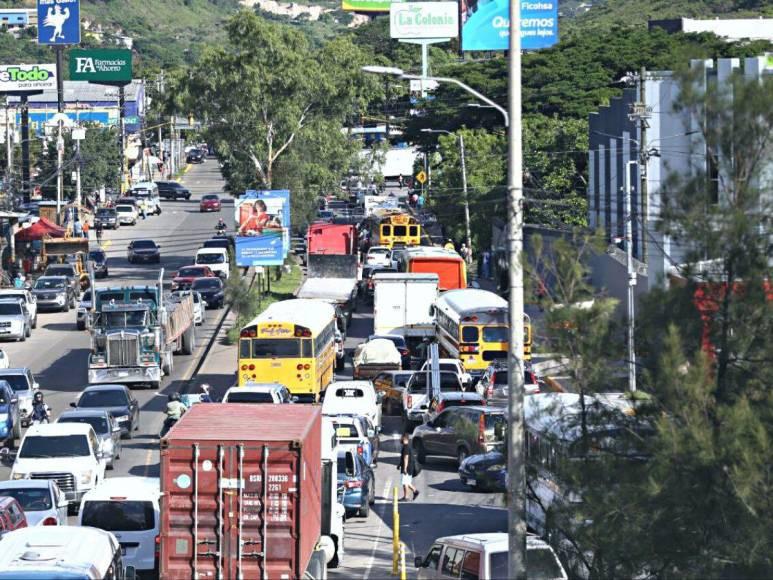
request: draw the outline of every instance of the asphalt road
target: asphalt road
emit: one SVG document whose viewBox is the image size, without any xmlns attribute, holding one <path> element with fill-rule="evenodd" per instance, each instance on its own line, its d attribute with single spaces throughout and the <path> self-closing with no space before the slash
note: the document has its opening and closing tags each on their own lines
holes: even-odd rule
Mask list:
<svg viewBox="0 0 773 580">
<path fill-rule="evenodd" d="M 126 257 L 126 247 L 131 240 L 150 238 L 160 244 L 165 279 L 170 281 L 178 267 L 192 263 L 195 252 L 203 241 L 213 236 L 217 219 L 221 214 L 228 223 L 232 223 L 232 201 L 225 202 L 222 213 L 203 214 L 198 211 L 201 194 L 222 192 L 223 183 L 216 161 L 210 159 L 206 163 L 193 166 L 182 181 L 192 192 L 192 199 L 178 201 L 162 200 L 162 214 L 138 221 L 137 226 L 123 226 L 116 231 L 105 230 L 102 243 L 108 255 L 109 278 L 97 281 L 97 287 L 135 283 L 151 283 L 158 279 L 159 265 L 129 265 Z M 77 331 L 75 323 L 75 309 L 67 313 L 40 312 L 38 319 L 38 327 L 26 342 L 0 344 L 10 358 L 11 366 L 30 367 L 40 385 L 54 418 L 69 406 L 76 396 L 87 384 L 87 358 L 90 348 L 89 331 Z M 189 378 L 223 310 L 208 310 L 205 324 L 197 328 L 197 348 L 192 356 L 175 356 L 174 371 L 170 377 L 166 377 L 159 391 L 142 388 L 132 389 L 141 407 L 140 427 L 131 440 L 124 439 L 122 453 L 113 470 L 106 471 L 107 477 L 131 475 L 138 476 L 159 476 L 158 438 L 168 394 L 181 388 Z M 14 456 L 12 452 L 4 456 L 0 470 L 0 479 L 8 479 Z"/>
</svg>

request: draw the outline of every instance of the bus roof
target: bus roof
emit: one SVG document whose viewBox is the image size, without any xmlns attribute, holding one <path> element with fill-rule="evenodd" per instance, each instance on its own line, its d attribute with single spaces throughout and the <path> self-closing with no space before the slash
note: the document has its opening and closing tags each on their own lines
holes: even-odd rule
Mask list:
<svg viewBox="0 0 773 580">
<path fill-rule="evenodd" d="M 335 318 L 335 309 L 331 304 L 323 300 L 313 299 L 292 299 L 273 303 L 262 313 L 244 327 L 248 327 L 268 322 L 280 322 L 299 325 L 307 328 L 313 333 L 319 332 Z"/>
<path fill-rule="evenodd" d="M 492 292 L 480 289 L 467 288 L 467 289 L 450 290 L 442 294 L 437 300 L 436 305 L 439 310 L 448 313 L 449 311 L 457 314 L 461 317 L 471 313 L 507 309 L 508 305 L 507 301 Z"/>
</svg>

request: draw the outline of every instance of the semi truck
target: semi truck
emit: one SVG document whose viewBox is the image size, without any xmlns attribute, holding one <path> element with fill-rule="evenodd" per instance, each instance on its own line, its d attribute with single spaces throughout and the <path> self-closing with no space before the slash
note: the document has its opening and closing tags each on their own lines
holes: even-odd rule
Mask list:
<svg viewBox="0 0 773 580">
<path fill-rule="evenodd" d="M 323 428 L 320 408 L 308 405 L 244 405 L 223 403 L 194 405 L 160 442 L 161 519 L 160 532 L 160 577 L 165 580 L 200 578 L 326 578 L 328 564 L 336 564 L 336 541 L 343 545 L 342 536 L 334 540 L 325 524 L 328 514 L 338 512 L 336 494 L 330 485 L 338 485 L 333 468 L 337 461 L 323 455 Z M 334 441 L 328 441 L 328 455 L 332 455 Z"/>
<path fill-rule="evenodd" d="M 358 257 L 353 254 L 343 255 L 313 254 L 308 255 L 307 278 L 296 292 L 296 298 L 320 299 L 333 304 L 348 324 L 356 305 L 358 273 Z M 338 328 L 344 333 L 347 328 Z"/>
<path fill-rule="evenodd" d="M 437 298 L 439 278 L 437 274 L 411 273 L 377 273 L 374 277 L 374 335 L 395 334 L 404 336 L 408 342 L 420 341 L 425 338 L 435 336 L 434 318 L 431 314 L 431 307 Z"/>
<path fill-rule="evenodd" d="M 157 284 L 100 288 L 91 287 L 91 311 L 90 316 L 91 352 L 89 356 L 88 384 L 110 383 L 133 384 L 147 384 L 154 388 L 160 388 L 163 375 L 170 375 L 173 369 L 175 353 L 192 354 L 195 348 L 195 328 L 192 296 L 164 296 L 162 268 Z"/>
</svg>

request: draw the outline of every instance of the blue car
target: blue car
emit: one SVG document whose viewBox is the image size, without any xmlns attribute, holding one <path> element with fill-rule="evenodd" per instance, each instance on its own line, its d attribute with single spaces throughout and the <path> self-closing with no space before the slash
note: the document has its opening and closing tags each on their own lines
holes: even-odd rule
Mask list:
<svg viewBox="0 0 773 580">
<path fill-rule="evenodd" d="M 459 465 L 458 473 L 463 483 L 471 487 L 491 491 L 505 491 L 507 483 L 507 460 L 503 452 L 495 450 L 484 454 L 470 455 Z"/>
<path fill-rule="evenodd" d="M 341 450 L 338 455 L 338 488 L 339 502 L 343 504 L 347 517 L 356 514 L 362 517 L 369 516 L 370 507 L 375 501 L 375 476 L 372 469 L 361 455 Z"/>
<path fill-rule="evenodd" d="M 0 441 L 3 441 L 4 445 L 13 448 L 17 440 L 21 438 L 21 422 L 19 414 L 19 409 L 18 398 L 8 382 L 4 380 L 0 380 Z"/>
</svg>

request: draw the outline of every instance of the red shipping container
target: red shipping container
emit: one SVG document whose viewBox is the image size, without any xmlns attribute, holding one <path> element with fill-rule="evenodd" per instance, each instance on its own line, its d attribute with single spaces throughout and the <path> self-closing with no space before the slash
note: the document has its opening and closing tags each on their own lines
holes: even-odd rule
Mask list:
<svg viewBox="0 0 773 580">
<path fill-rule="evenodd" d="M 307 250 L 309 254 L 346 255 L 352 255 L 355 251 L 356 231 L 354 225 L 334 224 L 313 224 L 308 227 L 307 236 Z"/>
<path fill-rule="evenodd" d="M 274 579 L 303 577 L 320 536 L 321 524 L 321 413 L 318 407 L 299 405 L 204 404 L 191 408 L 161 442 L 161 533 L 160 576 L 165 579 L 216 578 Z"/>
</svg>

